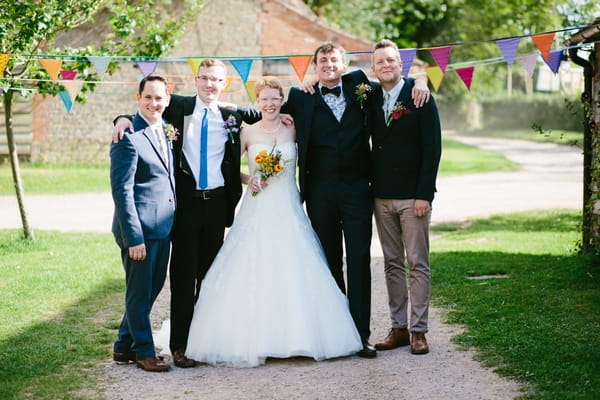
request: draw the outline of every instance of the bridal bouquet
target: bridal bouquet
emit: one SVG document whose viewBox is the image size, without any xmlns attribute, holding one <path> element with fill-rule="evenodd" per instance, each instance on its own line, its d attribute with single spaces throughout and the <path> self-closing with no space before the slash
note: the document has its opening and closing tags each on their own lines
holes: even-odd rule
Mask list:
<svg viewBox="0 0 600 400">
<path fill-rule="evenodd" d="M 271 177 L 280 173 L 283 169 L 285 160 L 283 160 L 281 151 L 275 149 L 274 145 L 270 152 L 263 150 L 256 155 L 254 160 L 258 165 L 253 174 L 259 179 L 259 186 L 261 180 L 265 181 Z M 259 192 L 252 191 L 252 196 L 256 196 Z"/>
</svg>

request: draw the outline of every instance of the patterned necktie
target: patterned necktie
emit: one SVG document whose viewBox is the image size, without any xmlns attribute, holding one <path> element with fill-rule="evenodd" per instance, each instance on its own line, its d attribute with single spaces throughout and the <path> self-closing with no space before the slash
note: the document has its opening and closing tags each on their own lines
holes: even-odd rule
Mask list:
<svg viewBox="0 0 600 400">
<path fill-rule="evenodd" d="M 204 189 L 208 186 L 207 169 L 207 149 L 208 145 L 207 141 L 208 129 L 208 108 L 205 108 L 201 126 L 200 149 L 199 177 L 199 185 L 200 189 Z"/>
<path fill-rule="evenodd" d="M 391 96 L 389 92 L 384 92 L 384 103 L 383 105 L 384 113 L 386 123 L 390 115 L 391 109 L 390 105 L 391 101 Z"/>
<path fill-rule="evenodd" d="M 164 140 L 163 135 L 162 129 L 157 127 L 158 128 L 153 129 L 155 136 L 159 146 L 160 151 L 165 162 L 169 161 L 168 160 L 168 156 L 166 148 L 166 144 Z"/>
</svg>

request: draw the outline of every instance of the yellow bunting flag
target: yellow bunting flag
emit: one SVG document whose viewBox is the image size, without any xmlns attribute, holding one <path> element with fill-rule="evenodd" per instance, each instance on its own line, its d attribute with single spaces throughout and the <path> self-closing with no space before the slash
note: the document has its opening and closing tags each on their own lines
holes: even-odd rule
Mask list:
<svg viewBox="0 0 600 400">
<path fill-rule="evenodd" d="M 256 81 L 247 81 L 245 84 L 246 91 L 252 103 L 254 104 L 255 100 L 255 91 Z"/>
<path fill-rule="evenodd" d="M 439 66 L 431 66 L 426 68 L 426 72 L 429 79 L 433 86 L 435 91 L 437 92 L 443 78 L 444 74 L 442 70 Z"/>
<path fill-rule="evenodd" d="M 198 72 L 198 70 L 200 63 L 206 58 L 188 58 L 187 60 L 193 72 L 193 76 L 196 76 Z"/>
<path fill-rule="evenodd" d="M 554 38 L 556 32 L 552 32 L 548 33 L 540 34 L 531 36 L 532 40 L 536 46 L 540 51 L 544 59 L 544 60 L 548 61 L 548 59 Z"/>
<path fill-rule="evenodd" d="M 62 62 L 62 60 L 56 59 L 41 59 L 39 62 L 46 70 L 52 80 L 55 81 L 57 80 L 60 69 Z"/>
<path fill-rule="evenodd" d="M 296 73 L 300 81 L 303 82 L 306 72 L 312 60 L 312 56 L 292 56 L 288 57 L 288 61 L 292 66 Z"/>
<path fill-rule="evenodd" d="M 233 78 L 228 76 L 226 79 L 226 84 L 223 90 L 223 92 L 228 92 L 229 89 L 233 80 Z"/>
<path fill-rule="evenodd" d="M 12 55 L 13 54 L 0 54 L 0 77 L 2 76 L 8 62 Z"/>
</svg>

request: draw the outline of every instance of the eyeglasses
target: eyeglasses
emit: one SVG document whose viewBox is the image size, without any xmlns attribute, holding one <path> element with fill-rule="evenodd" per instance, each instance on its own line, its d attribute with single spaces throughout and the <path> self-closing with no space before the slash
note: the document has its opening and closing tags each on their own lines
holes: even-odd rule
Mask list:
<svg viewBox="0 0 600 400">
<path fill-rule="evenodd" d="M 219 83 L 224 81 L 226 79 L 220 78 L 219 78 L 212 76 L 208 76 L 203 75 L 199 76 L 196 76 L 197 79 L 199 79 L 205 83 L 209 83 L 207 82 L 209 81 L 214 84 Z"/>
</svg>

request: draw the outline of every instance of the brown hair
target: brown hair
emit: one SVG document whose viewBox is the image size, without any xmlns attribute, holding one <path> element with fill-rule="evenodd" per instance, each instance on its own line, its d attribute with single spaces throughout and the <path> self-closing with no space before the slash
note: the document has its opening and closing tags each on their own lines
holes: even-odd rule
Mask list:
<svg viewBox="0 0 600 400">
<path fill-rule="evenodd" d="M 284 97 L 282 85 L 279 80 L 274 77 L 263 77 L 256 82 L 255 87 L 255 94 L 258 99 L 259 94 L 262 90 L 266 88 L 270 88 L 278 90 L 282 98 Z"/>
<path fill-rule="evenodd" d="M 167 79 L 163 76 L 159 74 L 154 74 L 154 73 L 146 76 L 140 81 L 139 86 L 138 93 L 141 95 L 145 87 L 146 83 L 146 82 L 157 81 L 163 82 L 168 92 L 168 83 Z"/>
<path fill-rule="evenodd" d="M 318 53 L 322 53 L 327 54 L 332 52 L 336 50 L 340 53 L 341 58 L 344 60 L 346 51 L 341 45 L 333 43 L 334 42 L 329 41 L 322 44 L 317 48 L 314 54 L 313 59 L 313 64 L 317 64 Z"/>
</svg>

